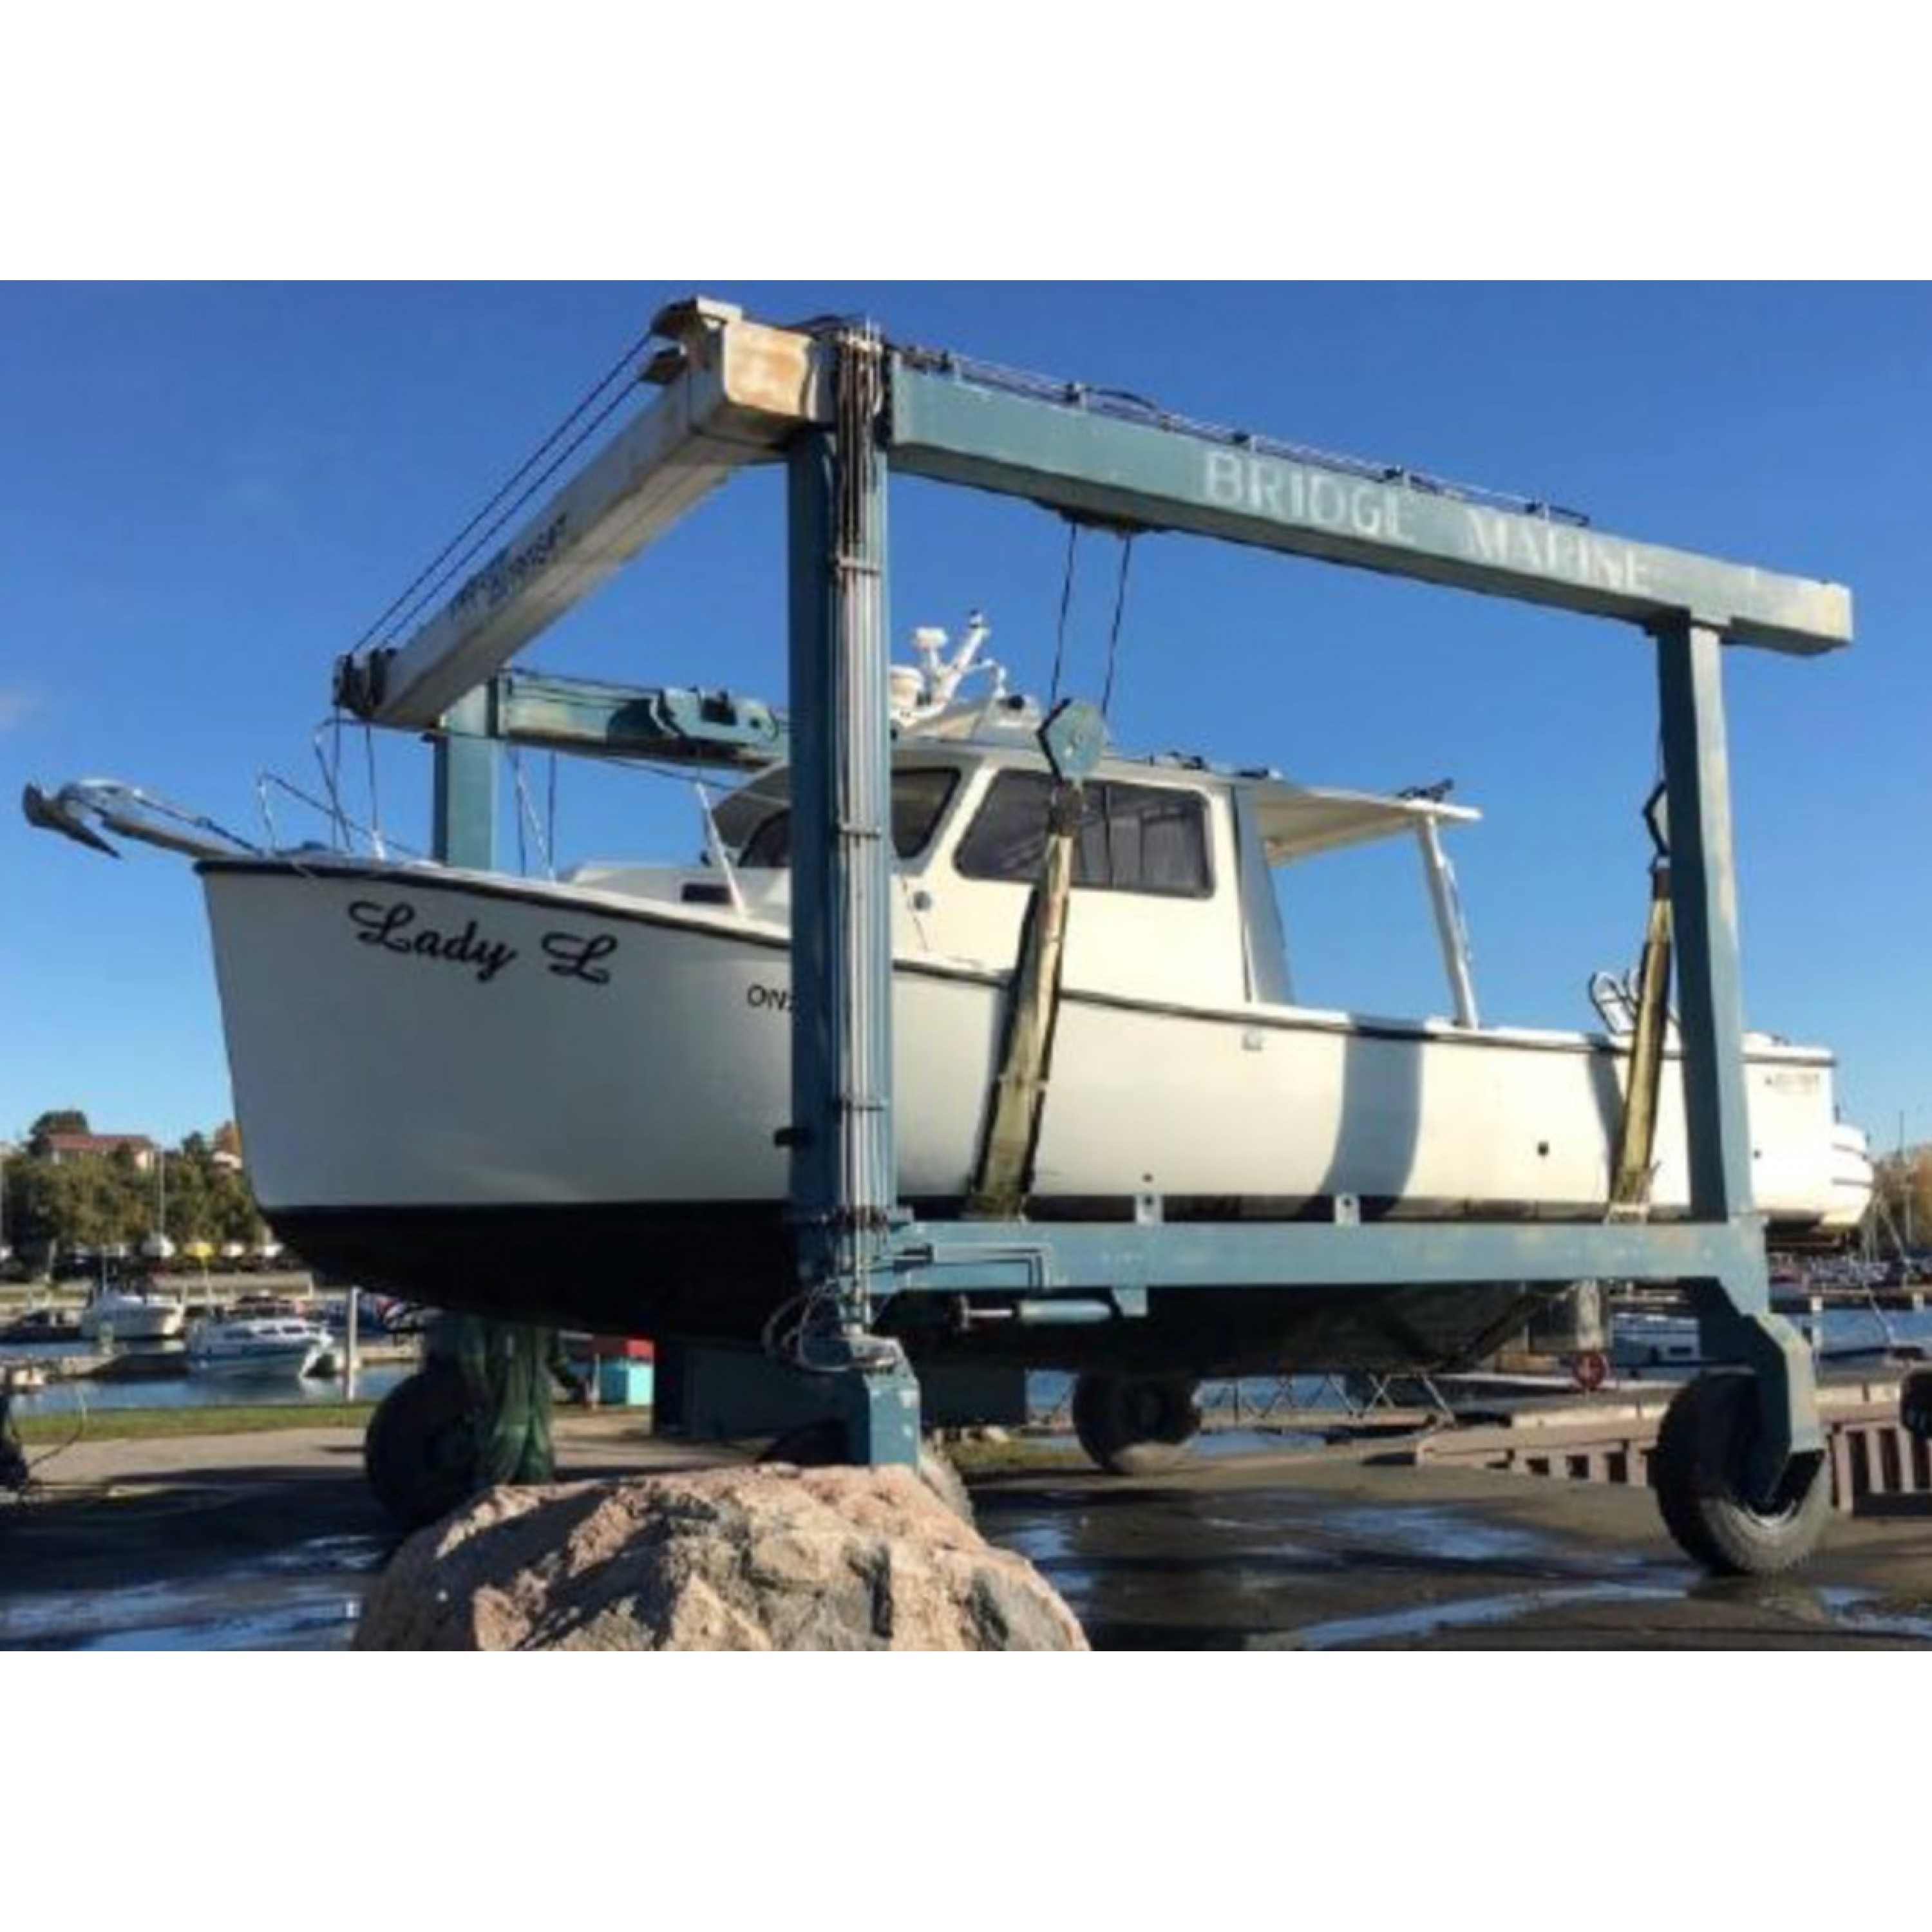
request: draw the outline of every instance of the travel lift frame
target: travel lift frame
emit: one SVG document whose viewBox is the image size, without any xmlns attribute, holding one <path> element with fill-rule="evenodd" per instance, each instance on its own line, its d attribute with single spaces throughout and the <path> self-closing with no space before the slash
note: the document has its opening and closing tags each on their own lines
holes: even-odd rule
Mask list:
<svg viewBox="0 0 1932 1932">
<path fill-rule="evenodd" d="M 668 345 L 643 373 L 662 391 L 406 641 L 340 660 L 338 699 L 371 724 L 435 732 L 436 851 L 450 863 L 488 868 L 495 859 L 494 739 L 524 736 L 503 668 L 535 636 L 742 466 L 782 460 L 788 481 L 790 746 L 793 773 L 791 1216 L 814 1366 L 842 1371 L 850 1459 L 911 1465 L 920 1452 L 920 1389 L 899 1343 L 870 1332 L 874 1310 L 901 1294 L 1025 1300 L 1038 1312 L 1136 1320 L 1154 1292 L 1292 1285 L 1677 1282 L 1690 1293 L 1706 1358 L 1741 1365 L 1689 1384 L 1664 1421 L 1654 1472 L 1665 1522 L 1690 1556 L 1719 1570 L 1780 1570 L 1808 1554 L 1822 1522 L 1826 1477 L 1810 1355 L 1792 1327 L 1771 1313 L 1761 1223 L 1754 1213 L 1720 656 L 1726 643 L 1814 654 L 1850 642 L 1848 590 L 1619 538 L 1549 511 L 1201 426 L 1142 405 L 885 343 L 869 325 L 776 329 L 702 298 L 665 309 L 653 326 Z M 898 1202 L 892 1126 L 886 483 L 889 471 L 1014 496 L 1120 530 L 1184 532 L 1616 620 L 1647 632 L 1656 646 L 1689 1167 L 1688 1218 L 1662 1224 L 1612 1215 L 1602 1223 L 1164 1223 L 1151 1196 L 1132 1223 L 919 1222 Z M 664 740 L 663 716 L 638 716 L 638 694 L 582 688 L 558 741 L 614 749 Z"/>
</svg>

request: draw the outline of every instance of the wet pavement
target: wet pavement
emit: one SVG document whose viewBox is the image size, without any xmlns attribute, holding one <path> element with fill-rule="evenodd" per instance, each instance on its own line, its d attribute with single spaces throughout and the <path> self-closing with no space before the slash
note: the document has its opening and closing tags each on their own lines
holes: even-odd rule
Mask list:
<svg viewBox="0 0 1932 1932">
<path fill-rule="evenodd" d="M 1480 1472 L 1379 1466 L 1329 1454 L 1282 1457 L 1262 1454 L 1222 1460 L 1187 1474 L 1125 1485 L 1088 1477 L 1018 1478 L 976 1492 L 982 1530 L 1034 1561 L 1069 1601 L 1097 1648 L 1588 1648 L 1932 1646 L 1932 1504 L 1895 1502 L 1888 1516 L 1834 1520 L 1818 1556 L 1795 1578 L 1713 1580 L 1682 1558 L 1664 1534 L 1648 1491 Z"/>
<path fill-rule="evenodd" d="M 1797 1576 L 1770 1581 L 1710 1580 L 1676 1554 L 1646 1491 L 1471 1471 L 1384 1466 L 1340 1454 L 1226 1447 L 1187 1472 L 1132 1483 L 1099 1477 L 1070 1462 L 974 1482 L 980 1526 L 992 1541 L 1028 1557 L 1062 1592 L 1099 1648 L 1604 1648 L 1932 1647 L 1932 1498 L 1898 1499 L 1832 1524 L 1820 1552 Z M 350 1641 L 364 1588 L 396 1542 L 362 1480 L 358 1437 L 319 1428 L 272 1435 L 80 1445 L 36 1500 L 0 1503 L 0 1648 L 335 1648 Z M 616 1474 L 718 1460 L 650 1439 L 610 1418 L 573 1418 L 559 1430 L 561 1475 Z"/>
</svg>

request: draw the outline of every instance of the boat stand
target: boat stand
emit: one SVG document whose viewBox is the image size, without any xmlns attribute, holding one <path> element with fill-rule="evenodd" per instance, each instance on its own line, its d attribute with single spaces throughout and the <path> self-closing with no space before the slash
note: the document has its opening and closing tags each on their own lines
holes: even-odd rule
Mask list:
<svg viewBox="0 0 1932 1932">
<path fill-rule="evenodd" d="M 1690 1554 L 1715 1569 L 1775 1570 L 1807 1554 L 1822 1522 L 1822 1449 L 1809 1358 L 1794 1330 L 1772 1312 L 1760 1224 L 1753 1209 L 1720 658 L 1726 645 L 1814 654 L 1850 641 L 1851 599 L 1844 588 L 1625 540 L 1556 509 L 1192 423 L 1134 400 L 979 366 L 958 356 L 890 346 L 868 328 L 774 330 L 702 299 L 665 310 L 657 326 L 668 346 L 646 374 L 664 392 L 411 638 L 340 664 L 338 698 L 372 723 L 436 732 L 439 852 L 472 865 L 491 862 L 490 738 L 517 733 L 476 712 L 482 692 L 528 640 L 741 466 L 782 460 L 789 479 L 790 751 L 795 772 L 790 1208 L 802 1302 L 794 1366 L 840 1377 L 852 1459 L 910 1463 L 919 1444 L 919 1390 L 898 1343 L 873 1332 L 879 1310 L 904 1297 L 940 1296 L 951 1310 L 1024 1307 L 1031 1322 L 1136 1322 L 1162 1299 L 1204 1289 L 1569 1284 L 1587 1280 L 1679 1283 L 1692 1295 L 1707 1354 L 1744 1366 L 1691 1384 L 1660 1438 L 1655 1469 L 1665 1522 Z M 886 488 L 890 470 L 1020 497 L 1121 530 L 1186 532 L 1550 606 L 1638 627 L 1654 641 L 1667 795 L 1690 1186 L 1688 1219 L 1669 1223 L 1168 1223 L 1150 1197 L 1132 1224 L 914 1221 L 898 1201 L 892 1136 Z"/>
</svg>

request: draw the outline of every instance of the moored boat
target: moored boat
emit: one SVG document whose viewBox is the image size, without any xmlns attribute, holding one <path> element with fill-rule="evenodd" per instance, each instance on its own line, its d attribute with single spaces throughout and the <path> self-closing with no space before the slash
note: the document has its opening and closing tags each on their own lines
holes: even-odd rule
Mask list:
<svg viewBox="0 0 1932 1932">
<path fill-rule="evenodd" d="M 92 1294 L 80 1312 L 80 1333 L 86 1340 L 120 1344 L 154 1342 L 173 1340 L 182 1335 L 186 1321 L 185 1306 L 180 1299 L 141 1288 L 100 1288 Z"/>
<path fill-rule="evenodd" d="M 201 1375 L 271 1378 L 298 1378 L 306 1374 L 332 1342 L 328 1332 L 318 1324 L 291 1315 L 211 1318 L 194 1324 L 187 1336 L 187 1358 L 190 1372 Z"/>
</svg>

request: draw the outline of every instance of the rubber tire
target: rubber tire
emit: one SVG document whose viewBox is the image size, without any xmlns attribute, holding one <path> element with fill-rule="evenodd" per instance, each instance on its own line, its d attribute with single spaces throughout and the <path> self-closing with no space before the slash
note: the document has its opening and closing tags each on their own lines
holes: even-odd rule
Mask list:
<svg viewBox="0 0 1932 1932">
<path fill-rule="evenodd" d="M 836 1466 L 845 1462 L 846 1446 L 844 1426 L 835 1420 L 827 1420 L 794 1428 L 774 1441 L 758 1459 L 760 1463 L 788 1463 L 802 1468 Z M 949 1509 L 970 1527 L 976 1522 L 973 1506 L 964 1482 L 954 1464 L 929 1438 L 922 1438 L 916 1472 L 921 1482 Z"/>
<path fill-rule="evenodd" d="M 433 1366 L 412 1375 L 386 1394 L 373 1414 L 364 1436 L 364 1473 L 380 1504 L 399 1526 L 413 1531 L 439 1520 L 461 1505 L 477 1492 L 480 1474 L 474 1430 L 475 1414 L 462 1376 L 452 1367 Z"/>
<path fill-rule="evenodd" d="M 1652 1479 L 1665 1526 L 1687 1556 L 1715 1574 L 1760 1576 L 1781 1574 L 1804 1562 L 1814 1551 L 1830 1514 L 1832 1486 L 1822 1456 L 1795 1458 L 1769 1510 L 1747 1498 L 1742 1489 L 1757 1415 L 1755 1377 L 1747 1370 L 1718 1370 L 1702 1372 L 1682 1388 L 1666 1412 L 1652 1456 Z"/>
<path fill-rule="evenodd" d="M 1089 1372 L 1077 1376 L 1071 1403 L 1074 1430 L 1083 1450 L 1103 1472 L 1117 1475 L 1142 1476 L 1172 1468 L 1186 1460 L 1202 1424 L 1196 1378 L 1187 1376 L 1152 1376 Z"/>
</svg>

